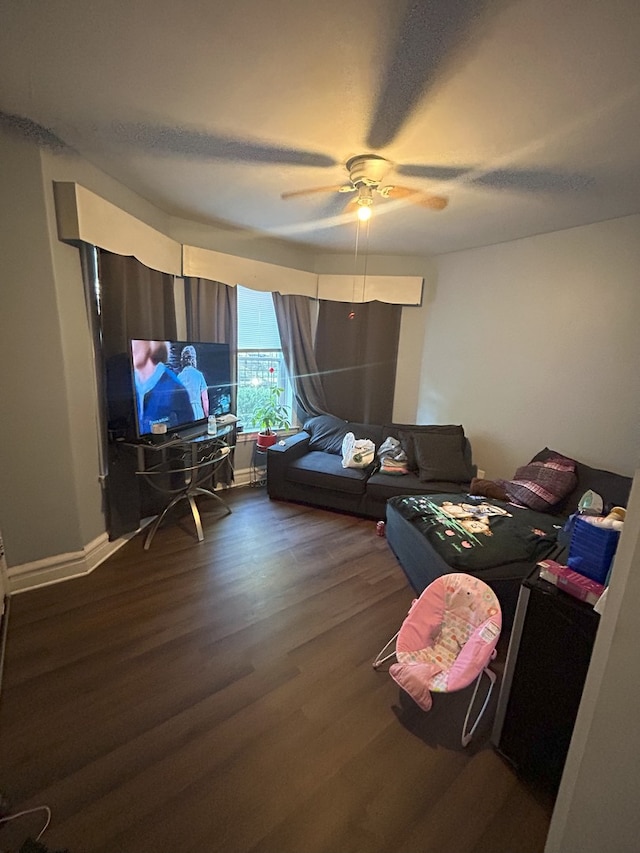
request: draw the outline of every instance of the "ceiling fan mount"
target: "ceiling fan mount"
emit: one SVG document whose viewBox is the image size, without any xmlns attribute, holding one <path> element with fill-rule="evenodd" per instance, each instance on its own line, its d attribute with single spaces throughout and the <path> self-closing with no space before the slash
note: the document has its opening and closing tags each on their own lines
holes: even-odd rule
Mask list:
<svg viewBox="0 0 640 853">
<path fill-rule="evenodd" d="M 382 181 L 391 164 L 384 158 L 377 155 L 367 154 L 352 156 L 345 164 L 347 169 L 352 186 L 356 188 L 362 186 L 374 188 L 378 188 Z"/>
<path fill-rule="evenodd" d="M 349 182 L 338 186 L 318 187 L 283 193 L 281 197 L 285 199 L 319 193 L 330 192 L 357 193 L 351 203 L 361 207 L 372 207 L 374 192 L 386 199 L 401 199 L 434 210 L 441 210 L 449 203 L 446 198 L 429 194 L 417 189 L 398 186 L 392 183 L 383 184 L 386 175 L 393 167 L 392 163 L 379 155 L 371 154 L 361 154 L 350 157 L 344 165 L 349 175 Z"/>
</svg>

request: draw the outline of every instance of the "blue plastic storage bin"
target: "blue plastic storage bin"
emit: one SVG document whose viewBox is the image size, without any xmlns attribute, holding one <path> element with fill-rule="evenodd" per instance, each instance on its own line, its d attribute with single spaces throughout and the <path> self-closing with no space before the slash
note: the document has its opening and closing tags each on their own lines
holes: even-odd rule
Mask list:
<svg viewBox="0 0 640 853">
<path fill-rule="evenodd" d="M 567 565 L 573 570 L 601 584 L 605 583 L 618 543 L 620 531 L 595 526 L 582 518 L 576 517 L 574 525 L 569 550 Z"/>
</svg>

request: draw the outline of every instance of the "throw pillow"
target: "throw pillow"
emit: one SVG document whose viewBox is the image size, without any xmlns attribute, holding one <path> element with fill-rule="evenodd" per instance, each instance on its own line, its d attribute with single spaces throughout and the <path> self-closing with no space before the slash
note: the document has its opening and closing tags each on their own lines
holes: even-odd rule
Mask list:
<svg viewBox="0 0 640 853">
<path fill-rule="evenodd" d="M 503 482 L 509 500 L 532 509 L 543 512 L 551 510 L 574 489 L 577 482 L 575 471 L 575 461 L 560 455 L 552 455 L 544 460 L 534 461 L 516 470 L 513 480 Z"/>
<path fill-rule="evenodd" d="M 414 434 L 413 442 L 418 470 L 418 476 L 421 481 L 433 481 L 468 482 L 474 474 L 464 456 L 463 439 L 461 435 L 455 435 L 431 433 Z"/>
<path fill-rule="evenodd" d="M 579 501 L 582 496 L 588 489 L 592 489 L 603 497 L 605 508 L 617 505 L 626 506 L 628 500 L 632 479 L 606 470 L 593 468 L 579 461 L 575 461 L 576 485 L 559 507 L 553 509 L 560 509 L 567 514 L 575 512 Z M 536 454 L 531 461 L 543 461 L 554 456 L 563 456 L 558 452 L 546 447 Z"/>
<path fill-rule="evenodd" d="M 344 437 L 348 431 L 348 422 L 328 414 L 311 417 L 304 424 L 303 429 L 310 434 L 309 449 L 341 455 L 342 451 L 342 444 Z"/>
<path fill-rule="evenodd" d="M 418 467 L 414 445 L 414 436 L 438 434 L 439 435 L 454 435 L 464 439 L 464 431 L 462 425 L 413 425 L 398 424 L 385 427 L 386 434 L 395 436 L 399 439 L 401 446 L 407 457 L 407 466 L 410 471 L 417 471 Z"/>
</svg>

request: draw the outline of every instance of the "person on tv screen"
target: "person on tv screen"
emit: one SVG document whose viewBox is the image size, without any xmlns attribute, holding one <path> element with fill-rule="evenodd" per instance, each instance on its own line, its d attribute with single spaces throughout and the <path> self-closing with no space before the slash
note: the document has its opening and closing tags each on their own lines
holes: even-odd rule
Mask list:
<svg viewBox="0 0 640 853">
<path fill-rule="evenodd" d="M 168 429 L 183 424 L 190 423 L 193 419 L 193 411 L 187 390 L 182 383 L 166 365 L 168 358 L 168 345 L 166 341 L 132 340 L 132 355 L 134 370 L 140 435 L 150 433 L 152 424 L 157 423 L 166 423 Z"/>
<path fill-rule="evenodd" d="M 178 375 L 179 380 L 183 383 L 188 392 L 193 411 L 193 418 L 198 420 L 209 416 L 209 400 L 207 384 L 203 373 L 197 369 L 197 357 L 195 347 L 191 345 L 187 345 L 182 349 L 180 357 L 181 369 Z"/>
</svg>

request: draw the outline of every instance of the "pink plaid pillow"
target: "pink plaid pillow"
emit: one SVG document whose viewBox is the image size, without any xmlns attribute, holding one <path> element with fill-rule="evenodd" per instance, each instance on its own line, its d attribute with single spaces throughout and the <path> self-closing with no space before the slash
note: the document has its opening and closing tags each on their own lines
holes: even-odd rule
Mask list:
<svg viewBox="0 0 640 853">
<path fill-rule="evenodd" d="M 503 483 L 509 500 L 526 507 L 542 512 L 549 511 L 575 488 L 577 481 L 575 470 L 575 461 L 557 454 L 543 461 L 535 461 L 517 469 L 513 479 Z"/>
</svg>

